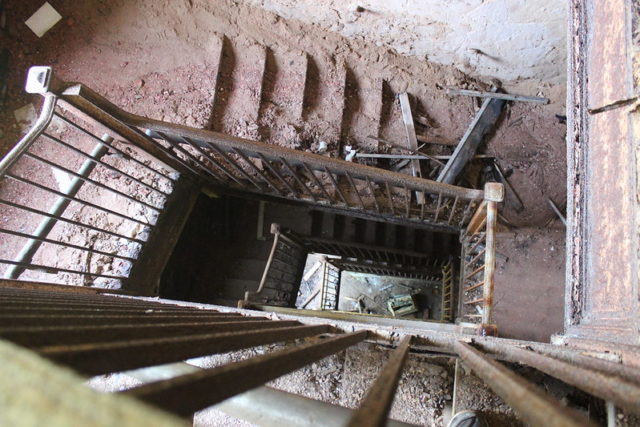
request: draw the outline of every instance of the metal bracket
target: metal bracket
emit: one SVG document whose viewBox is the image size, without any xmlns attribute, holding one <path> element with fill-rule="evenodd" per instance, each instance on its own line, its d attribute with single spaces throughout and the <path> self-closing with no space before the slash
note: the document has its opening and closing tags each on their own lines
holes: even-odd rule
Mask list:
<svg viewBox="0 0 640 427">
<path fill-rule="evenodd" d="M 32 94 L 44 94 L 49 92 L 53 73 L 52 67 L 48 66 L 33 66 L 29 69 L 25 88 L 26 92 Z"/>
</svg>

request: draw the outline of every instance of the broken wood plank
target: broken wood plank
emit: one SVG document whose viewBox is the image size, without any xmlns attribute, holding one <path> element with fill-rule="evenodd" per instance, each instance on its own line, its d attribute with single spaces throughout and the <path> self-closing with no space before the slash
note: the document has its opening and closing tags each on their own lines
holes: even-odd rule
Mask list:
<svg viewBox="0 0 640 427">
<path fill-rule="evenodd" d="M 494 125 L 501 113 L 506 101 L 501 99 L 486 98 L 469 127 L 457 146 L 451 158 L 437 177 L 436 181 L 450 184 L 454 184 L 466 165 L 475 154 L 485 135 Z"/>
<path fill-rule="evenodd" d="M 419 124 L 426 127 L 433 127 L 433 125 L 429 119 L 423 116 L 421 116 L 417 115 L 414 119 Z"/>
<path fill-rule="evenodd" d="M 322 264 L 323 263 L 319 261 L 315 263 L 303 277 L 304 282 L 305 281 L 308 281 L 319 268 Z"/>
<path fill-rule="evenodd" d="M 552 209 L 566 227 L 566 224 L 567 226 L 566 219 L 554 202 L 553 202 L 549 197 L 548 202 Z"/>
<path fill-rule="evenodd" d="M 417 151 L 418 146 L 414 122 L 412 115 L 408 94 L 405 92 L 398 95 L 407 137 L 408 148 L 413 151 Z M 412 175 L 415 177 L 422 177 L 419 159 L 411 160 L 411 165 Z M 416 192 L 416 199 L 419 204 L 424 204 L 425 200 L 421 192 Z"/>
</svg>

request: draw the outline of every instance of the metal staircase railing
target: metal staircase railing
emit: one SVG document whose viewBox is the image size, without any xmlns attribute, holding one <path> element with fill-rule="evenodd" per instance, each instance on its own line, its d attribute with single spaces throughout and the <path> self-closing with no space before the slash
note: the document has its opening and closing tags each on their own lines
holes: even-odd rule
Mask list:
<svg viewBox="0 0 640 427">
<path fill-rule="evenodd" d="M 633 413 L 640 414 L 640 371 L 630 363 L 616 363 L 597 357 L 599 353 L 573 347 L 487 337 L 475 337 L 445 332 L 411 330 L 397 326 L 384 335 L 379 327 L 344 321 L 334 328 L 320 319 L 286 316 L 278 320 L 266 320 L 261 312 L 214 306 L 198 306 L 172 301 L 150 301 L 142 298 L 99 294 L 98 290 L 65 286 L 55 288 L 26 282 L 0 283 L 0 361 L 0 396 L 13 404 L 0 414 L 0 424 L 15 425 L 27 418 L 44 425 L 51 416 L 65 425 L 87 424 L 87 412 L 77 408 L 91 408 L 92 423 L 98 425 L 138 425 L 145 420 L 164 425 L 185 425 L 175 416 L 184 417 L 245 392 L 367 340 L 387 343 L 395 348 L 357 408 L 340 423 L 352 426 L 385 425 L 410 349 L 427 349 L 462 361 L 518 414 L 522 421 L 532 425 L 594 426 L 584 414 L 566 406 L 500 361 L 519 362 Z M 186 359 L 277 343 L 286 343 L 283 348 L 207 369 L 175 364 Z M 142 383 L 113 395 L 93 393 L 86 389 L 86 376 L 123 372 L 147 378 Z M 296 419 L 285 394 L 278 394 L 274 405 Z M 316 411 L 318 407 L 308 400 L 307 411 Z M 332 415 L 332 410 L 324 405 L 326 416 Z M 145 374 L 140 368 L 154 368 Z M 73 406 L 67 403 L 73 395 Z"/>
<path fill-rule="evenodd" d="M 51 67 L 32 67 L 27 86 L 31 93 L 41 94 L 45 100 L 42 112 L 36 124 L 0 163 L 2 186 L 0 204 L 38 216 L 40 222 L 34 233 L 25 232 L 21 224 L 0 230 L 16 253 L 5 253 L 0 257 L 9 278 L 19 277 L 25 270 L 33 272 L 30 279 L 64 281 L 62 275 L 84 276 L 83 283 L 104 282 L 104 286 L 120 286 L 130 273 L 158 267 L 160 261 L 145 262 L 145 268 L 136 270 L 136 261 L 143 245 L 153 234 L 155 223 L 169 203 L 168 199 L 178 180 L 261 198 L 276 197 L 389 221 L 418 223 L 440 230 L 454 232 L 464 226 L 483 196 L 483 191 L 452 186 L 388 171 L 221 134 L 152 120 L 126 113 L 83 85 L 60 82 L 52 74 Z M 103 257 L 117 260 L 106 265 L 118 267 L 106 271 L 89 259 L 83 266 L 44 262 L 57 257 L 45 256 L 42 249 L 52 245 L 82 252 L 85 259 Z M 57 189 L 51 179 L 40 181 L 29 174 L 31 168 L 51 168 L 70 179 L 69 188 Z M 62 238 L 74 232 L 56 232 L 61 224 L 89 230 L 90 241 L 74 243 Z M 102 222 L 87 223 L 82 216 L 75 215 L 76 210 L 100 212 Z M 40 200 L 50 200 L 48 207 L 23 197 L 30 193 L 47 194 Z M 416 192 L 424 194 L 426 202 L 419 206 L 411 196 Z M 115 221 L 129 224 L 120 228 L 111 226 Z M 154 291 L 152 282 L 145 285 L 148 293 Z"/>
<path fill-rule="evenodd" d="M 493 321 L 493 298 L 496 245 L 497 204 L 503 200 L 504 192 L 502 184 L 488 183 L 485 186 L 485 199 L 475 213 L 466 229 L 461 236 L 462 253 L 461 258 L 459 304 L 458 312 L 463 324 L 467 324 L 475 326 L 479 325 L 481 334 L 496 335 L 497 331 Z"/>
<path fill-rule="evenodd" d="M 481 192 L 435 182 L 331 158 L 235 138 L 201 131 L 171 128 L 167 125 L 149 124 L 150 134 L 157 143 L 173 149 L 177 157 L 204 177 L 210 185 L 265 196 L 269 196 L 311 204 L 333 210 L 357 212 L 370 218 L 392 220 L 430 225 L 435 229 L 446 231 L 457 230 L 465 224 L 482 196 Z M 416 192 L 423 195 L 426 202 L 419 206 L 413 196 Z"/>
<path fill-rule="evenodd" d="M 268 198 L 284 199 L 316 206 L 325 209 L 392 222 L 418 224 L 442 231 L 457 232 L 466 224 L 474 210 L 483 198 L 483 191 L 459 187 L 341 160 L 200 129 L 153 120 L 125 112 L 81 84 L 68 86 L 61 94 L 62 100 L 92 117 L 105 118 L 117 122 L 117 130 L 130 137 L 132 143 L 138 145 L 184 174 L 196 177 L 205 185 L 231 192 L 237 192 L 263 199 Z M 425 204 L 417 204 L 415 194 L 422 194 Z"/>
<path fill-rule="evenodd" d="M 442 291 L 441 320 L 445 322 L 450 322 L 453 318 L 453 300 L 454 302 L 453 287 L 454 278 L 453 271 L 453 263 L 451 259 L 442 265 Z"/>
<path fill-rule="evenodd" d="M 239 302 L 241 306 L 248 306 L 252 304 L 265 304 L 277 306 L 294 307 L 300 286 L 307 256 L 307 252 L 303 245 L 287 232 L 282 230 L 279 225 L 274 223 L 271 227 L 271 232 L 274 236 L 272 248 L 264 270 L 262 278 L 256 291 L 246 291 L 244 300 Z"/>
<path fill-rule="evenodd" d="M 30 73 L 28 88 L 45 96 L 42 111 L 33 127 L 0 162 L 0 203 L 2 210 L 0 270 L 5 278 L 43 281 L 120 288 L 132 269 L 141 251 L 156 228 L 158 218 L 171 199 L 179 175 L 160 160 L 136 149 L 130 140 L 113 131 L 109 124 L 64 109 L 60 97 L 52 92 L 50 69 L 36 66 Z"/>
<path fill-rule="evenodd" d="M 330 262 L 324 262 L 323 267 L 322 280 L 320 296 L 320 310 L 338 310 L 340 288 L 341 274 L 341 270 Z"/>
</svg>

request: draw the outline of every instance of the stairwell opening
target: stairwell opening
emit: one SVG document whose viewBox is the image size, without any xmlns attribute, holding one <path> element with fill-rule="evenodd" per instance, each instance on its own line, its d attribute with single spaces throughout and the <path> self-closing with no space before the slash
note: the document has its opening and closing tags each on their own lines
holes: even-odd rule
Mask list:
<svg viewBox="0 0 640 427">
<path fill-rule="evenodd" d="M 439 262 L 431 275 L 418 273 L 383 271 L 386 266 L 370 262 L 357 262 L 356 258 L 314 253 L 307 256 L 305 270 L 295 308 L 311 310 L 334 310 L 348 313 L 432 321 L 450 321 L 450 307 L 452 300 L 443 301 L 445 295 L 442 277 L 439 273 L 444 265 Z M 401 264 L 389 262 L 395 267 Z M 449 297 L 451 289 L 447 292 Z"/>
<path fill-rule="evenodd" d="M 203 194 L 199 196 L 162 276 L 159 293 L 162 298 L 217 304 L 235 307 L 249 296 L 253 303 L 304 310 L 335 311 L 407 319 L 446 322 L 453 321 L 456 301 L 453 276 L 459 269 L 460 246 L 457 235 L 437 232 L 425 228 L 394 224 L 344 215 L 307 206 L 264 201 L 225 194 Z M 268 231 L 275 226 L 281 233 L 279 239 Z M 301 245 L 299 250 L 284 239 L 293 239 Z M 252 297 L 260 288 L 260 299 Z"/>
</svg>

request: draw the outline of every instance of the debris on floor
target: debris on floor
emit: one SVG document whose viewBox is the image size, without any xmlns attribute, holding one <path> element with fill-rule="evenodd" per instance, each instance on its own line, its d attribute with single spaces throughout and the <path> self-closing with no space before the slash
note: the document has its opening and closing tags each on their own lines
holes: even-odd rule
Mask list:
<svg viewBox="0 0 640 427">
<path fill-rule="evenodd" d="M 412 314 L 418 311 L 412 296 L 408 294 L 398 295 L 393 296 L 388 300 L 387 305 L 388 309 L 394 317 L 402 317 L 409 314 Z"/>
<path fill-rule="evenodd" d="M 45 2 L 25 23 L 27 27 L 33 31 L 39 39 L 48 31 L 58 22 L 63 18 L 48 2 Z"/>
</svg>

